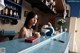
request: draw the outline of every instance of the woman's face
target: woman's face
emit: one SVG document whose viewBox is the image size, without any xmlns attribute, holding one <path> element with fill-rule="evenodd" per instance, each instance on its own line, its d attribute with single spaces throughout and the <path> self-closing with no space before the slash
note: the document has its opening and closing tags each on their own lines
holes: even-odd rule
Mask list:
<svg viewBox="0 0 80 53">
<path fill-rule="evenodd" d="M 30 21 L 30 25 L 35 26 L 37 22 L 38 16 L 36 14 Z"/>
</svg>

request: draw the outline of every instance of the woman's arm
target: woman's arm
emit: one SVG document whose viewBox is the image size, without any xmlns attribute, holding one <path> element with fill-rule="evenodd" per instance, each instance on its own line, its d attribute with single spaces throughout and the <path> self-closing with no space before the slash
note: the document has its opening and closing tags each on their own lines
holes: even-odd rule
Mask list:
<svg viewBox="0 0 80 53">
<path fill-rule="evenodd" d="M 19 33 L 19 38 L 21 38 L 25 37 L 25 28 L 21 28 L 21 29 Z"/>
<path fill-rule="evenodd" d="M 41 37 L 40 32 L 35 32 L 34 37 L 36 38 L 40 38 Z"/>
</svg>

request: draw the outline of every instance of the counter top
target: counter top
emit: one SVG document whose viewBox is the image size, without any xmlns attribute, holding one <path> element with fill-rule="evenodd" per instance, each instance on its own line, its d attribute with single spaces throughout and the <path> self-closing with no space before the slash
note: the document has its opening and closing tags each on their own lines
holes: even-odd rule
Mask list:
<svg viewBox="0 0 80 53">
<path fill-rule="evenodd" d="M 18 39 L 4 42 L 0 42 L 0 48 L 5 48 L 5 53 L 48 53 L 55 52 L 53 53 L 65 52 L 67 46 L 69 41 L 69 36 L 70 38 L 69 33 L 61 33 L 52 37 L 50 36 L 46 36 L 44 39 L 44 36 L 40 36 L 42 37 L 35 42 L 31 43 L 30 43 L 23 41 L 26 39 L 24 38 Z M 59 42 L 58 40 L 60 40 L 60 39 L 64 41 L 64 43 Z M 52 40 L 54 39 L 58 39 L 56 41 Z"/>
</svg>

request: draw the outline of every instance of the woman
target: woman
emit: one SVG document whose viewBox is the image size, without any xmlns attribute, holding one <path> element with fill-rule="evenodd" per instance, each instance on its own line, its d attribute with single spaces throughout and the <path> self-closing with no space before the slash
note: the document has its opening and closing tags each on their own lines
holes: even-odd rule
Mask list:
<svg viewBox="0 0 80 53">
<path fill-rule="evenodd" d="M 35 15 L 35 13 L 31 11 L 31 12 L 28 13 L 26 17 L 27 17 L 25 21 L 25 23 L 23 27 L 22 27 L 20 31 L 19 38 L 27 37 L 31 37 L 33 32 L 33 26 L 35 26 L 37 22 L 38 17 L 36 13 Z M 38 32 L 38 34 L 39 34 L 39 33 Z"/>
</svg>

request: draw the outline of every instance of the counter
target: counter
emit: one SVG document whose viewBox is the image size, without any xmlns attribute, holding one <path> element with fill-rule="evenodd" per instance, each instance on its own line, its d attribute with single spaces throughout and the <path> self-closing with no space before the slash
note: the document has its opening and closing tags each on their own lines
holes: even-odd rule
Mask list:
<svg viewBox="0 0 80 53">
<path fill-rule="evenodd" d="M 0 42 L 0 48 L 5 48 L 5 53 L 61 53 L 59 52 L 65 53 L 69 51 L 69 42 L 70 34 L 66 32 L 62 32 L 64 33 L 61 33 L 57 35 L 51 36 L 46 36 L 44 39 L 44 36 L 40 36 L 42 37 L 35 42 L 33 43 L 24 42 L 25 38 L 18 39 L 4 42 Z M 60 40 L 64 41 L 65 42 L 61 42 L 57 40 Z M 54 40 L 55 38 L 56 40 Z"/>
</svg>

